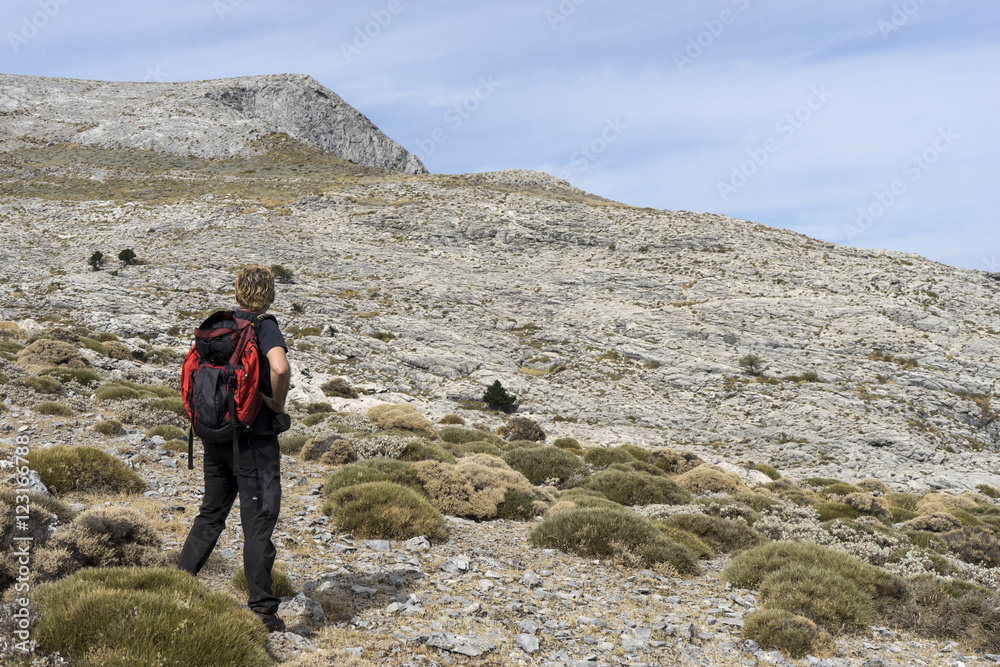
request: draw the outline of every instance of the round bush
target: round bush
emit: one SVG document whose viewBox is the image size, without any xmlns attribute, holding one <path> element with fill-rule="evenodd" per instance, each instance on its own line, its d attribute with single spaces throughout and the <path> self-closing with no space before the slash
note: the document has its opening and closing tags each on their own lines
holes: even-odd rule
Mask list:
<svg viewBox="0 0 1000 667">
<path fill-rule="evenodd" d="M 38 605 L 39 615 L 31 635 L 43 651 L 59 653 L 84 665 L 116 664 L 121 665 L 229 665 L 241 667 L 268 667 L 274 663 L 267 653 L 267 630 L 255 615 L 230 595 L 214 592 L 187 573 L 171 568 L 139 569 L 126 568 L 86 569 L 64 579 L 32 589 L 32 601 Z"/>
<path fill-rule="evenodd" d="M 33 450 L 27 457 L 30 467 L 38 472 L 42 480 L 50 491 L 58 495 L 69 491 L 122 493 L 138 493 L 145 490 L 146 484 L 140 476 L 121 460 L 98 449 L 87 446 L 71 446 L 60 445 L 47 448 Z"/>
<path fill-rule="evenodd" d="M 18 383 L 40 394 L 57 394 L 62 393 L 62 385 L 57 379 L 47 376 L 23 376 L 17 380 Z"/>
<path fill-rule="evenodd" d="M 589 477 L 581 484 L 586 488 L 601 492 L 606 498 L 622 505 L 676 504 L 688 504 L 691 500 L 691 494 L 670 479 L 656 476 L 641 472 L 629 472 L 618 470 L 605 470 Z"/>
<path fill-rule="evenodd" d="M 339 529 L 367 539 L 390 539 L 403 540 L 422 535 L 433 541 L 444 541 L 447 537 L 447 529 L 441 513 L 431 505 L 427 499 L 412 489 L 390 482 L 372 482 L 339 489 L 333 493 L 323 506 L 322 511 L 333 519 Z"/>
<path fill-rule="evenodd" d="M 460 416 L 452 414 L 449 414 L 444 416 L 439 420 L 438 424 L 449 425 L 455 425 L 462 426 L 466 423 L 464 419 Z"/>
<path fill-rule="evenodd" d="M 760 593 L 764 607 L 780 609 L 809 618 L 835 634 L 867 628 L 877 617 L 871 595 L 864 591 L 853 581 L 821 565 L 805 564 L 794 564 L 770 573 L 760 584 Z"/>
<path fill-rule="evenodd" d="M 670 539 L 650 520 L 624 509 L 592 508 L 575 508 L 547 516 L 529 535 L 530 542 L 545 548 L 557 548 L 585 557 L 622 558 L 628 561 L 638 561 L 648 567 L 657 563 L 669 562 L 681 573 L 692 573 L 697 571 L 697 554 Z"/>
<path fill-rule="evenodd" d="M 450 463 L 454 463 L 456 459 L 452 453 L 444 449 L 439 443 L 422 440 L 413 440 L 408 443 L 399 457 L 400 460 L 405 461 L 436 460 Z"/>
<path fill-rule="evenodd" d="M 151 438 L 155 436 L 160 436 L 167 440 L 179 439 L 183 439 L 187 437 L 188 431 L 176 426 L 168 425 L 159 425 L 147 430 L 145 434 L 147 438 Z"/>
<path fill-rule="evenodd" d="M 584 450 L 583 460 L 594 467 L 603 469 L 613 464 L 618 463 L 626 464 L 636 460 L 636 459 L 630 451 L 622 447 L 605 448 L 601 447 L 595 447 Z"/>
<path fill-rule="evenodd" d="M 531 419 L 523 417 L 512 417 L 508 423 L 508 431 L 507 438 L 510 440 L 526 440 L 534 442 L 543 442 L 546 437 L 545 433 L 537 422 Z"/>
<path fill-rule="evenodd" d="M 347 465 L 331 474 L 324 486 L 324 492 L 328 494 L 349 486 L 380 481 L 392 482 L 422 492 L 422 486 L 410 463 L 388 459 L 377 458 L 363 460 Z"/>
<path fill-rule="evenodd" d="M 477 430 L 451 426 L 440 429 L 439 436 L 445 443 L 460 444 L 486 440 L 487 438 L 491 437 L 490 434 Z"/>
<path fill-rule="evenodd" d="M 122 424 L 115 420 L 103 420 L 94 425 L 93 430 L 98 433 L 106 436 L 113 437 L 120 436 L 125 434 L 125 430 Z"/>
<path fill-rule="evenodd" d="M 587 467 L 579 457 L 567 451 L 554 447 L 537 447 L 517 449 L 506 453 L 503 458 L 511 468 L 520 472 L 534 485 L 539 485 L 551 479 L 557 479 L 560 486 L 573 478 L 583 478 L 589 474 Z"/>
<path fill-rule="evenodd" d="M 65 404 L 50 401 L 46 401 L 36 405 L 34 409 L 39 413 L 50 416 L 69 417 L 75 414 L 74 410 Z"/>
<path fill-rule="evenodd" d="M 71 382 L 75 382 L 83 386 L 87 386 L 101 380 L 100 375 L 94 370 L 87 368 L 76 369 L 76 368 L 58 368 L 49 368 L 40 372 L 40 375 L 51 376 L 64 383 Z"/>
<path fill-rule="evenodd" d="M 731 494 L 748 490 L 739 475 L 727 472 L 716 466 L 706 464 L 699 466 L 680 475 L 676 479 L 676 483 L 694 494 L 717 493 L 724 493 Z"/>
<path fill-rule="evenodd" d="M 762 648 L 769 650 L 778 650 L 793 658 L 800 659 L 808 654 L 825 653 L 833 643 L 811 620 L 782 609 L 759 609 L 752 612 L 745 617 L 743 636 L 754 641 Z"/>
<path fill-rule="evenodd" d="M 580 443 L 576 439 L 567 437 L 562 437 L 554 440 L 552 444 L 556 447 L 564 449 L 580 450 Z"/>
<path fill-rule="evenodd" d="M 697 536 L 702 540 L 716 553 L 733 553 L 757 546 L 766 540 L 762 535 L 748 526 L 744 521 L 734 520 L 702 514 L 683 513 L 672 515 L 662 521 L 666 524 L 688 532 Z"/>
</svg>

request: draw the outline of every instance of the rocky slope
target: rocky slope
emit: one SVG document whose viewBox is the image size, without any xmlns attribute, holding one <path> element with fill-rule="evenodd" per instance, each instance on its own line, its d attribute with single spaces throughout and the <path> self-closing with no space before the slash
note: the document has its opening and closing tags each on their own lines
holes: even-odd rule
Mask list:
<svg viewBox="0 0 1000 667">
<path fill-rule="evenodd" d="M 842 247 L 751 222 L 702 213 L 640 209 L 594 197 L 546 174 L 518 171 L 458 176 L 433 175 L 332 94 L 305 77 L 260 77 L 182 84 L 113 84 L 0 76 L 0 321 L 15 321 L 20 337 L 61 324 L 114 334 L 130 349 L 165 359 L 188 348 L 191 329 L 213 309 L 231 307 L 234 270 L 250 262 L 287 268 L 274 310 L 289 340 L 296 402 L 330 401 L 336 409 L 359 413 L 380 402 L 409 402 L 434 420 L 451 413 L 496 429 L 502 416 L 482 412 L 476 402 L 496 378 L 521 400 L 518 413 L 536 419 L 551 437 L 576 437 L 586 446 L 632 444 L 693 450 L 709 462 L 750 460 L 773 465 L 792 477 L 879 478 L 896 490 L 967 489 L 1000 483 L 995 463 L 1000 427 L 991 401 L 1000 370 L 995 352 L 1000 325 L 996 278 L 899 253 Z M 282 554 L 298 582 L 350 581 L 358 643 L 385 651 L 379 659 L 426 664 L 409 649 L 435 635 L 474 636 L 495 646 L 490 653 L 528 664 L 750 664 L 780 660 L 741 643 L 737 623 L 755 603 L 747 593 L 730 591 L 716 576 L 725 561 L 711 562 L 699 579 L 666 578 L 527 547 L 525 523 L 451 524 L 454 539 L 429 551 L 415 544 L 361 544 L 317 519 L 315 489 L 325 473 L 318 465 L 284 460 L 287 509 L 279 526 Z M 107 407 L 85 396 L 72 397 L 79 419 L 46 419 L 31 410 L 35 397 L 6 386 L 4 453 L 15 429 L 37 444 L 97 444 L 135 463 L 153 489 L 150 513 L 172 517 L 180 540 L 187 525 L 176 508 L 196 505 L 200 482 L 176 456 L 132 427 L 129 435 L 109 442 L 88 429 Z M 845 641 L 828 664 L 955 664 L 964 659 L 942 644 L 880 628 L 872 637 Z M 106 377 L 174 384 L 178 366 L 92 356 L 90 360 Z M 327 399 L 319 387 L 333 377 L 344 377 L 365 393 L 357 399 Z M 747 374 L 738 361 L 751 353 L 762 359 L 763 373 Z M 141 261 L 125 267 L 113 258 L 129 247 Z M 239 548 L 239 531 L 229 528 L 222 549 Z M 87 261 L 98 250 L 109 260 L 94 272 Z M 24 371 L 0 360 L 12 378 Z"/>
<path fill-rule="evenodd" d="M 108 148 L 119 147 L 216 158 L 249 155 L 257 151 L 256 144 L 269 133 L 283 133 L 354 163 L 407 173 L 427 173 L 420 160 L 385 135 L 367 118 L 309 76 L 290 74 L 255 76 L 182 83 L 144 83 L 108 82 L 0 74 L 0 151 L 61 142 Z"/>
</svg>

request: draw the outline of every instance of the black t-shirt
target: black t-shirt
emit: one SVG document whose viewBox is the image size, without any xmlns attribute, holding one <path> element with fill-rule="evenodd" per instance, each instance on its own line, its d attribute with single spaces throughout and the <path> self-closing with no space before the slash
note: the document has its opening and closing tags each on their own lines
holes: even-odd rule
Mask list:
<svg viewBox="0 0 1000 667">
<path fill-rule="evenodd" d="M 270 366 L 267 355 L 271 350 L 278 347 L 283 348 L 287 353 L 287 346 L 284 338 L 275 320 L 268 318 L 261 321 L 256 329 L 258 344 L 261 353 L 260 364 L 260 389 L 266 396 L 273 397 L 273 390 L 271 384 Z M 257 434 L 267 434 L 273 431 L 272 422 L 275 413 L 265 405 L 253 424 L 252 433 Z M 241 319 L 252 320 L 258 314 L 240 310 L 235 312 L 234 316 Z"/>
</svg>

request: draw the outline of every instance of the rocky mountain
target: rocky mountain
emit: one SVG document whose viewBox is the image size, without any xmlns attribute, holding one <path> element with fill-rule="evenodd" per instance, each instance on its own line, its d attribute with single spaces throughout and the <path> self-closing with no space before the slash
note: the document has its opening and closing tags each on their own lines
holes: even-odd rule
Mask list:
<svg viewBox="0 0 1000 667">
<path fill-rule="evenodd" d="M 550 438 L 575 437 L 584 448 L 624 444 L 692 451 L 708 463 L 766 463 L 792 479 L 883 480 L 894 492 L 1000 487 L 1000 425 L 993 401 L 1000 375 L 998 277 L 895 252 L 838 246 L 767 225 L 705 213 L 643 209 L 596 197 L 547 174 L 520 170 L 466 175 L 429 175 L 417 161 L 331 92 L 304 76 L 257 77 L 179 84 L 124 84 L 2 75 L 0 87 L 0 326 L 25 345 L 32 334 L 60 326 L 108 334 L 136 358 L 82 350 L 102 379 L 173 385 L 193 328 L 214 309 L 233 307 L 232 281 L 238 267 L 252 262 L 275 267 L 280 278 L 274 310 L 288 340 L 297 410 L 323 400 L 343 417 L 385 402 L 410 403 L 433 421 L 452 414 L 495 433 L 507 418 L 481 405 L 482 392 L 497 379 L 519 399 L 517 414 L 537 421 Z M 290 574 L 320 591 L 336 586 L 353 602 L 349 638 L 323 638 L 328 645 L 351 648 L 377 641 L 382 660 L 428 665 L 410 649 L 418 644 L 460 655 L 484 643 L 510 651 L 495 664 L 789 664 L 739 639 L 743 615 L 757 606 L 753 594 L 735 591 L 717 576 L 725 562 L 710 561 L 702 578 L 685 579 L 598 562 L 526 546 L 526 522 L 476 523 L 449 517 L 455 538 L 445 545 L 356 540 L 319 517 L 320 488 L 328 468 L 289 456 L 282 462 L 288 499 L 277 537 Z M 14 353 L 6 350 L 0 368 L 9 378 L 3 412 L 37 444 L 93 444 L 114 452 L 147 477 L 149 511 L 174 527 L 164 546 L 178 547 L 201 484 L 162 440 L 136 429 L 110 440 L 89 427 L 111 407 L 86 395 L 67 396 L 73 418 L 41 417 Z M 822 539 L 904 575 L 928 569 L 889 559 L 903 539 L 856 527 L 833 539 L 811 510 L 787 502 L 766 518 L 772 539 Z M 825 665 L 888 664 L 919 657 L 921 664 L 965 664 L 951 646 L 877 627 L 872 637 L 844 639 Z M 362 392 L 357 398 L 329 398 L 321 387 L 339 376 Z M 974 582 L 996 589 L 997 568 L 976 565 Z M 231 561 L 242 536 L 231 528 L 220 543 Z M 751 487 L 765 474 L 731 465 Z M 127 423 L 138 409 L 124 400 L 115 415 Z M 124 249 L 135 252 L 135 262 L 115 260 Z"/>
<path fill-rule="evenodd" d="M 88 146 L 150 150 L 180 155 L 219 158 L 251 155 L 259 150 L 258 144 L 267 134 L 282 133 L 353 163 L 411 174 L 427 173 L 420 160 L 382 133 L 370 120 L 309 76 L 289 74 L 242 77 L 185 83 L 138 83 L 93 81 L 0 74 L 0 115 L 3 119 L 0 150 L 8 151 L 31 146 L 67 142 Z"/>
</svg>

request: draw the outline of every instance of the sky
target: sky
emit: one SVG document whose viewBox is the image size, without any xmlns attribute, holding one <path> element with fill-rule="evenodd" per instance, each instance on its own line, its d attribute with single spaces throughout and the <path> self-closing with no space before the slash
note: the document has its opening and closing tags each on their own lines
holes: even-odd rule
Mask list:
<svg viewBox="0 0 1000 667">
<path fill-rule="evenodd" d="M 834 243 L 915 253 L 950 265 L 1000 273 L 1000 168 L 1000 3 L 995 0 L 838 0 L 834 2 L 775 0 L 517 0 L 470 2 L 446 0 L 282 0 L 4 0 L 0 9 L 0 72 L 122 81 L 181 81 L 288 72 L 309 74 L 371 119 L 382 131 L 418 156 L 432 173 L 464 173 L 517 168 L 543 170 L 600 196 L 636 206 L 718 213 L 788 229 Z"/>
</svg>

